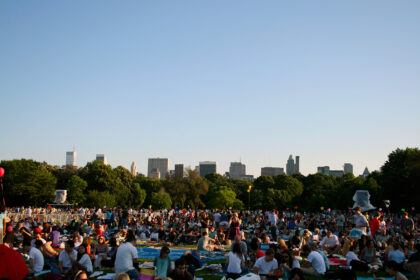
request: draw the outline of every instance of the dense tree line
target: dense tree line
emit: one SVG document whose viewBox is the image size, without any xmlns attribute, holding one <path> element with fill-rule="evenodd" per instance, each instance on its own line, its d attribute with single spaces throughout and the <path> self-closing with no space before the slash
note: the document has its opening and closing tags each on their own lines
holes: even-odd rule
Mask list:
<svg viewBox="0 0 420 280">
<path fill-rule="evenodd" d="M 392 152 L 380 170 L 372 173 L 367 178 L 355 177 L 351 174 L 347 174 L 342 178 L 316 174 L 305 176 L 298 174 L 291 176 L 282 175 L 273 177 L 261 176 L 251 183 L 246 181 L 228 179 L 218 174 L 210 174 L 203 178 L 195 171 L 188 170 L 186 178 L 153 179 L 141 176 L 133 176 L 126 168 L 119 166 L 114 168 L 99 161 L 89 162 L 83 169 L 69 166 L 58 168 L 47 164 L 25 159 L 0 162 L 0 166 L 6 170 L 3 180 L 6 202 L 7 206 L 44 206 L 54 201 L 54 193 L 56 189 L 68 189 L 68 202 L 80 206 L 142 208 L 200 207 L 225 209 L 231 207 L 235 209 L 245 209 L 249 207 L 254 209 L 297 208 L 308 211 L 316 211 L 321 208 L 344 209 L 353 205 L 352 198 L 356 190 L 368 190 L 371 195 L 371 201 L 373 205 L 384 208 L 383 200 L 387 199 L 391 200 L 391 210 L 395 211 L 402 208 L 411 209 L 417 205 L 420 200 L 420 150 L 416 148 L 408 148 L 404 150 L 398 149 Z M 249 184 L 252 184 L 252 190 L 248 192 Z"/>
</svg>

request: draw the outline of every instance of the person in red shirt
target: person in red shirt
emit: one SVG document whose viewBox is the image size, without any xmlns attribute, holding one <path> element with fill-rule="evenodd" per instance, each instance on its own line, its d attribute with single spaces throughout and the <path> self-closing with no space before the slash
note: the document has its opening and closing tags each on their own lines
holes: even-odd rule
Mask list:
<svg viewBox="0 0 420 280">
<path fill-rule="evenodd" d="M 381 215 L 380 212 L 376 212 L 375 215 L 375 217 L 370 220 L 369 223 L 371 233 L 372 237 L 375 237 L 377 231 L 380 227 L 380 223 L 379 219 Z"/>
</svg>

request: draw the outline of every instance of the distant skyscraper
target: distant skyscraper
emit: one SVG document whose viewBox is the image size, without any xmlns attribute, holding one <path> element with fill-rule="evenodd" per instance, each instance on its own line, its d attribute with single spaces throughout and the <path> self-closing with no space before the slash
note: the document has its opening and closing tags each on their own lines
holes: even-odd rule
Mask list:
<svg viewBox="0 0 420 280">
<path fill-rule="evenodd" d="M 137 167 L 135 162 L 133 161 L 131 165 L 131 173 L 133 176 L 137 176 Z"/>
<path fill-rule="evenodd" d="M 344 163 L 344 174 L 353 173 L 353 165 L 349 163 Z"/>
<path fill-rule="evenodd" d="M 107 159 L 105 155 L 103 154 L 97 154 L 96 156 L 96 160 L 99 161 L 103 162 L 106 166 L 107 164 Z"/>
<path fill-rule="evenodd" d="M 184 176 L 184 165 L 182 164 L 175 164 L 175 178 L 183 178 Z"/>
<path fill-rule="evenodd" d="M 216 173 L 217 173 L 217 163 L 215 162 L 209 161 L 199 162 L 199 169 L 200 175 L 201 177 L 205 177 L 207 174 Z"/>
<path fill-rule="evenodd" d="M 159 179 L 161 178 L 161 174 L 159 169 L 157 168 L 152 168 L 152 169 L 148 177 L 150 178 L 154 178 Z"/>
<path fill-rule="evenodd" d="M 330 170 L 329 173 L 330 176 L 339 177 L 343 177 L 344 175 L 344 171 L 342 170 Z"/>
<path fill-rule="evenodd" d="M 149 158 L 148 161 L 148 177 L 152 177 L 152 172 L 154 168 L 155 169 L 159 169 L 158 170 L 160 174 L 160 178 L 167 178 L 169 175 L 169 164 L 170 166 L 169 159 L 167 158 Z M 153 177 L 153 178 L 157 178 L 155 177 Z"/>
<path fill-rule="evenodd" d="M 294 162 L 293 157 L 294 156 L 290 155 L 288 161 L 287 159 L 286 170 L 286 174 L 289 175 L 293 175 L 295 171 L 295 166 Z"/>
<path fill-rule="evenodd" d="M 300 173 L 300 156 L 296 156 L 296 160 L 295 165 L 294 173 Z"/>
<path fill-rule="evenodd" d="M 330 175 L 330 167 L 328 166 L 321 166 L 323 167 L 318 167 L 317 170 L 318 173 L 321 173 L 326 175 Z"/>
<path fill-rule="evenodd" d="M 262 168 L 261 169 L 261 176 L 273 176 L 284 175 L 284 169 L 279 167 L 264 167 Z"/>
<path fill-rule="evenodd" d="M 76 159 L 77 155 L 75 151 L 70 151 L 72 152 L 66 152 L 66 165 L 69 166 L 76 166 Z"/>
<path fill-rule="evenodd" d="M 240 162 L 232 162 L 230 163 L 229 174 L 231 179 L 240 179 L 244 176 L 246 175 L 246 166 Z"/>
<path fill-rule="evenodd" d="M 367 167 L 366 167 L 363 172 L 362 176 L 366 178 L 367 177 L 368 177 L 370 173 Z"/>
</svg>

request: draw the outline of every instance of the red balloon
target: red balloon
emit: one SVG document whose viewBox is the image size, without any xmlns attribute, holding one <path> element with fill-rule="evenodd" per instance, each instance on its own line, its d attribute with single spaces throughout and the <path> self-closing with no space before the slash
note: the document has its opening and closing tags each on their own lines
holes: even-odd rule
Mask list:
<svg viewBox="0 0 420 280">
<path fill-rule="evenodd" d="M 1 167 L 0 168 L 0 177 L 3 177 L 4 173 L 5 175 L 5 170 Z"/>
</svg>

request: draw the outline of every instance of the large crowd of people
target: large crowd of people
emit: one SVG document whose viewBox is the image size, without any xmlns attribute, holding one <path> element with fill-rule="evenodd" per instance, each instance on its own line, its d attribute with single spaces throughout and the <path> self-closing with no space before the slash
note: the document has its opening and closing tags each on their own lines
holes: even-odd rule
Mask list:
<svg viewBox="0 0 420 280">
<path fill-rule="evenodd" d="M 0 214 L 1 250 L 11 250 L 19 252 L 26 261 L 27 271 L 20 272 L 30 280 L 46 271 L 66 279 L 87 279 L 96 270 L 114 270 L 119 279 L 139 279 L 139 254 L 137 248 L 139 242 L 161 244 L 160 255 L 154 259 L 155 279 L 193 279 L 195 269 L 203 265 L 200 258 L 200 251 L 226 251 L 226 261 L 222 264 L 227 278 L 236 279 L 249 272 L 260 275 L 261 279 L 303 279 L 309 275 L 333 278 L 339 273 L 350 276 L 359 271 L 371 273 L 373 278 L 379 271 L 385 271 L 396 279 L 403 280 L 409 275 L 420 276 L 420 265 L 419 214 L 404 212 L 392 214 L 376 211 L 365 213 L 359 207 L 345 211 L 326 210 L 316 213 L 301 212 L 297 209 L 285 211 L 275 209 L 270 211 L 255 210 L 249 211 L 219 210 L 175 209 L 170 210 L 101 208 L 94 209 L 84 208 L 61 209 L 50 207 L 43 208 L 7 208 Z M 176 260 L 170 260 L 170 248 L 189 244 L 195 247 Z M 0 278 L 8 278 L 9 270 L 0 272 Z M 54 219 L 59 215 L 67 217 L 63 222 Z"/>
</svg>

